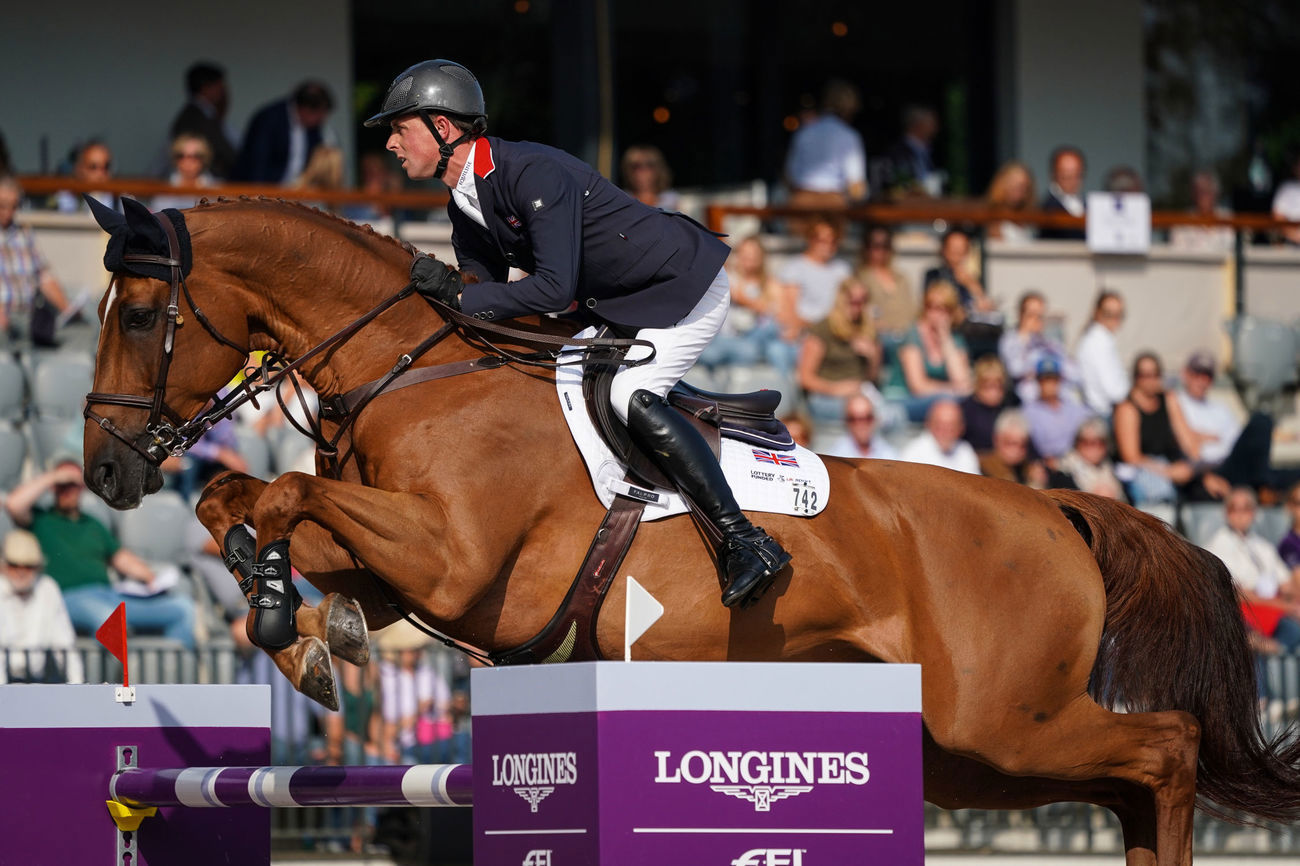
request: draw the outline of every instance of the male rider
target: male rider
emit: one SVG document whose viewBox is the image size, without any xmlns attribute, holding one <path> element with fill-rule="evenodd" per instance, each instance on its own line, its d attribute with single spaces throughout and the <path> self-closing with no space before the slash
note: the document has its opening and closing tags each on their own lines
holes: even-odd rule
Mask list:
<svg viewBox="0 0 1300 866">
<path fill-rule="evenodd" d="M 420 291 L 458 310 L 484 320 L 573 310 L 587 320 L 654 343 L 656 354 L 650 363 L 621 369 L 610 389 L 613 407 L 635 440 L 723 534 L 720 556 L 726 579 L 721 601 L 730 608 L 758 597 L 791 559 L 779 544 L 750 522 L 741 511 L 712 452 L 691 425 L 664 401 L 667 393 L 691 367 L 722 325 L 730 297 L 724 268 L 728 247 L 693 221 L 645 205 L 628 196 L 586 164 L 557 148 L 487 136 L 486 106 L 477 80 L 465 67 L 444 59 L 418 63 L 399 75 L 388 90 L 381 111 L 366 121 L 366 126 L 390 125 L 388 146 L 412 179 L 441 179 L 451 190 L 452 241 L 461 270 L 478 281 L 463 284 L 460 273 L 424 256 L 411 269 Z M 521 280 L 505 281 L 512 265 L 529 274 Z"/>
</svg>

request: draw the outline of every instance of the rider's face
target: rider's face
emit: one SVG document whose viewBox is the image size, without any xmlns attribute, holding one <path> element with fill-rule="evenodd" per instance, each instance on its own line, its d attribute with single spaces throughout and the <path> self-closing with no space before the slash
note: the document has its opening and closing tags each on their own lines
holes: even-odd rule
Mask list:
<svg viewBox="0 0 1300 866">
<path fill-rule="evenodd" d="M 427 127 L 419 116 L 412 114 L 392 120 L 390 124 L 391 132 L 386 146 L 398 159 L 400 164 L 411 179 L 423 179 L 433 177 L 440 157 L 437 143 Z"/>
</svg>

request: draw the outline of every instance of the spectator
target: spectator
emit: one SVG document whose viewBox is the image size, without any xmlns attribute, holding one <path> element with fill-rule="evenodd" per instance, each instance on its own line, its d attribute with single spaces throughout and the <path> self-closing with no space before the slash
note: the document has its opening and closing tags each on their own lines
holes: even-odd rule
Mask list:
<svg viewBox="0 0 1300 866">
<path fill-rule="evenodd" d="M 970 366 L 964 338 L 954 332 L 953 324 L 959 313 L 956 290 L 946 283 L 935 283 L 924 290 L 922 311 L 899 349 L 899 379 L 891 383 L 890 392 L 896 394 L 903 389 L 906 396 L 902 400 L 910 421 L 917 422 L 924 418 L 930 404 L 939 398 L 959 398 L 971 392 Z"/>
<path fill-rule="evenodd" d="M 793 310 L 793 290 L 778 282 L 768 273 L 765 252 L 757 234 L 740 240 L 733 249 L 726 263 L 731 296 L 731 303 L 720 332 L 701 354 L 697 362 L 709 368 L 725 365 L 753 365 L 765 361 L 787 376 L 793 370 L 800 329 Z"/>
<path fill-rule="evenodd" d="M 1048 356 L 1039 360 L 1037 366 L 1038 397 L 1024 406 L 1024 413 L 1035 452 L 1051 467 L 1071 448 L 1080 427 L 1092 414 L 1087 408 L 1062 394 L 1062 368 L 1055 358 Z"/>
<path fill-rule="evenodd" d="M 62 682 L 79 683 L 84 681 L 81 658 L 75 651 L 75 635 L 58 584 L 50 577 L 42 573 L 43 560 L 38 541 L 30 532 L 16 528 L 5 536 L 3 547 L 4 562 L 0 569 L 0 657 L 0 682 Z"/>
<path fill-rule="evenodd" d="M 807 448 L 811 448 L 814 430 L 811 420 L 803 413 L 799 411 L 794 411 L 778 419 L 786 428 L 792 439 L 797 445 Z"/>
<path fill-rule="evenodd" d="M 1291 155 L 1290 162 L 1292 177 L 1279 185 L 1273 198 L 1272 213 L 1275 219 L 1300 222 L 1300 148 Z M 1300 226 L 1292 226 L 1282 230 L 1282 238 L 1288 243 L 1300 246 Z"/>
<path fill-rule="evenodd" d="M 182 133 L 173 140 L 170 153 L 174 168 L 169 176 L 169 182 L 175 187 L 202 187 L 214 185 L 215 179 L 207 170 L 211 155 L 210 147 L 203 137 L 193 133 Z M 151 208 L 157 212 L 168 207 L 180 210 L 193 207 L 198 199 L 194 195 L 164 194 L 155 198 Z"/>
<path fill-rule="evenodd" d="M 1145 191 L 1144 184 L 1139 173 L 1133 167 L 1120 165 L 1113 167 L 1107 172 L 1103 186 L 1104 191 L 1110 193 L 1141 193 Z"/>
<path fill-rule="evenodd" d="M 1285 505 L 1290 521 L 1289 530 L 1280 541 L 1278 545 L 1278 551 L 1286 566 L 1291 570 L 1293 583 L 1300 582 L 1300 537 L 1300 481 L 1290 487 L 1286 493 Z"/>
<path fill-rule="evenodd" d="M 359 187 L 360 191 L 376 196 L 402 192 L 403 183 L 400 175 L 392 169 L 387 153 L 373 151 L 363 154 L 360 160 L 359 171 L 360 176 Z M 341 213 L 347 219 L 360 223 L 370 223 L 393 216 L 393 208 L 389 205 L 377 202 L 350 203 L 342 206 Z M 408 218 L 407 214 L 402 214 L 402 218 Z"/>
<path fill-rule="evenodd" d="M 962 439 L 963 423 L 961 412 L 956 402 L 946 397 L 935 401 L 928 409 L 925 420 L 925 430 L 903 448 L 900 456 L 903 461 L 933 465 L 971 474 L 980 474 L 978 458 L 969 443 Z"/>
<path fill-rule="evenodd" d="M 845 431 L 825 452 L 831 456 L 862 459 L 867 458 L 894 460 L 900 459 L 898 452 L 878 431 L 878 419 L 872 400 L 859 392 L 846 399 L 844 417 Z"/>
<path fill-rule="evenodd" d="M 994 431 L 992 450 L 979 456 L 980 473 L 988 477 L 997 478 L 1037 489 L 1063 486 L 1059 483 L 1049 485 L 1049 472 L 1042 462 L 1033 456 L 1028 423 L 1023 412 L 1017 409 L 1010 409 L 999 415 Z"/>
<path fill-rule="evenodd" d="M 794 287 L 795 294 L 794 307 L 796 317 L 802 326 L 821 321 L 830 313 L 838 288 L 852 273 L 849 265 L 836 256 L 841 234 L 829 220 L 819 219 L 812 222 L 807 231 L 807 244 L 802 254 L 789 262 L 781 273 L 780 282 Z"/>
<path fill-rule="evenodd" d="M 789 204 L 793 207 L 824 210 L 842 210 L 852 202 L 865 199 L 867 192 L 866 156 L 861 136 L 851 125 L 862 104 L 857 87 L 840 80 L 830 80 L 823 91 L 820 115 L 800 127 L 793 135 L 785 165 L 785 179 L 790 191 Z M 797 233 L 802 229 L 801 221 L 790 220 L 790 229 Z"/>
<path fill-rule="evenodd" d="M 1189 356 L 1182 373 L 1182 387 L 1176 391 L 1177 402 L 1190 433 L 1190 440 L 1183 445 L 1187 456 L 1200 467 L 1218 478 L 1205 475 L 1207 494 L 1220 499 L 1232 486 L 1248 486 L 1258 490 L 1273 491 L 1286 488 L 1294 479 L 1294 473 L 1279 473 L 1271 468 L 1273 422 L 1267 415 L 1257 412 L 1252 414 L 1244 427 L 1227 403 L 1209 394 L 1215 375 L 1215 358 L 1209 351 L 1197 350 Z"/>
<path fill-rule="evenodd" d="M 1021 296 L 1018 307 L 1018 321 L 1015 329 L 1003 333 L 999 341 L 998 353 L 1009 375 L 1015 381 L 1015 393 L 1022 403 L 1032 402 L 1038 395 L 1037 368 L 1040 361 L 1050 358 L 1055 361 L 1069 391 L 1076 389 L 1079 382 L 1079 373 L 1063 344 L 1046 333 L 1046 299 L 1040 291 L 1030 289 Z"/>
<path fill-rule="evenodd" d="M 1094 412 L 1105 419 L 1110 417 L 1116 404 L 1125 399 L 1130 387 L 1130 381 L 1120 358 L 1115 335 L 1125 319 L 1125 305 L 1120 295 L 1113 290 L 1104 289 L 1099 292 L 1094 305 L 1093 319 L 1082 334 L 1076 350 L 1076 355 L 1085 404 Z"/>
<path fill-rule="evenodd" d="M 1040 208 L 1046 213 L 1064 213 L 1077 217 L 1085 216 L 1085 202 L 1083 196 L 1083 184 L 1086 168 L 1083 152 L 1070 144 L 1055 148 L 1050 157 L 1051 183 Z M 1039 237 L 1045 239 L 1083 240 L 1086 232 L 1081 228 L 1064 228 L 1042 227 L 1039 232 Z"/>
<path fill-rule="evenodd" d="M 230 178 L 236 159 L 236 138 L 225 123 L 229 100 L 229 94 L 224 70 L 214 63 L 199 61 L 190 66 L 186 73 L 185 83 L 188 99 L 171 124 L 169 136 L 175 146 L 175 140 L 183 134 L 197 135 L 207 143 L 210 155 L 209 167 L 215 178 Z"/>
<path fill-rule="evenodd" d="M 73 176 L 75 180 L 85 183 L 98 183 L 110 180 L 112 171 L 112 154 L 105 142 L 98 140 L 91 140 L 80 147 L 77 151 L 74 164 Z M 56 193 L 55 202 L 58 211 L 68 213 L 81 211 L 87 208 L 81 194 L 65 190 Z M 88 194 L 107 207 L 120 210 L 117 194 L 97 191 Z"/>
<path fill-rule="evenodd" d="M 989 208 L 1007 211 L 1026 212 L 1035 208 L 1036 192 L 1032 174 L 1024 163 L 1013 160 L 1003 164 L 992 179 L 984 201 Z M 988 238 L 1013 243 L 1024 243 L 1033 239 L 1035 230 L 1033 225 L 1022 224 L 1011 218 L 989 224 L 986 230 Z"/>
<path fill-rule="evenodd" d="M 8 495 L 5 505 L 16 525 L 31 529 L 38 539 L 51 576 L 59 583 L 73 625 L 79 633 L 92 634 L 121 602 L 125 601 L 128 621 L 133 627 L 159 631 L 190 649 L 194 648 L 194 599 L 164 586 L 165 580 L 137 555 L 123 548 L 105 525 L 80 510 L 80 497 L 84 489 L 81 461 L 69 458 L 56 458 L 51 469 L 19 485 Z M 125 578 L 118 587 L 111 586 L 108 569 L 110 565 Z M 54 495 L 54 507 L 37 506 L 38 500 L 51 489 Z"/>
<path fill-rule="evenodd" d="M 881 354 L 868 309 L 870 297 L 864 285 L 850 277 L 840 285 L 833 308 L 827 317 L 809 328 L 802 341 L 797 368 L 797 378 L 806 395 L 808 407 L 814 422 L 839 420 L 844 415 L 844 402 L 850 395 L 862 393 L 866 387 L 875 388 L 873 383 L 878 373 Z"/>
<path fill-rule="evenodd" d="M 1227 253 L 1233 250 L 1235 242 L 1235 232 L 1231 227 L 1224 225 L 1177 225 L 1170 230 L 1170 245 L 1180 249 Z M 1220 205 L 1220 186 L 1216 174 L 1209 170 L 1197 171 L 1192 180 L 1193 215 L 1206 218 L 1218 218 L 1231 216 L 1231 210 Z"/>
<path fill-rule="evenodd" d="M 905 274 L 894 266 L 893 232 L 888 226 L 874 225 L 867 229 L 857 275 L 859 280 L 867 287 L 873 302 L 873 318 L 888 363 L 892 362 L 894 355 L 917 316 L 917 302 L 911 283 Z"/>
<path fill-rule="evenodd" d="M 663 153 L 656 147 L 649 145 L 633 145 L 625 150 L 620 165 L 624 191 L 644 204 L 675 212 L 680 206 L 680 197 L 672 188 L 672 175 Z"/>
<path fill-rule="evenodd" d="M 959 404 L 962 411 L 965 431 L 963 436 L 979 454 L 990 451 L 993 447 L 994 430 L 997 419 L 1008 404 L 1008 395 L 1006 371 L 999 360 L 991 356 L 985 356 L 975 363 L 973 368 L 974 388 L 972 393 L 961 400 Z"/>
<path fill-rule="evenodd" d="M 38 295 L 59 311 L 67 310 L 69 303 L 60 284 L 51 271 L 45 258 L 36 247 L 34 233 L 28 226 L 18 226 L 15 219 L 23 190 L 12 176 L 0 175 L 0 330 L 12 340 L 27 339 L 32 314 Z M 52 341 L 52 330 L 47 337 Z"/>
<path fill-rule="evenodd" d="M 986 294 L 974 267 L 970 234 L 962 228 L 952 228 L 947 231 L 942 239 L 940 252 L 941 264 L 926 270 L 923 284 L 927 286 L 942 281 L 951 284 L 958 292 L 960 304 L 968 318 L 973 314 L 994 312 L 995 306 Z"/>
<path fill-rule="evenodd" d="M 249 123 L 235 169 L 236 179 L 250 182 L 289 185 L 295 183 L 308 166 L 316 150 L 323 146 L 335 146 L 335 137 L 325 122 L 333 108 L 333 98 L 328 88 L 320 82 L 308 81 L 299 85 L 290 97 L 265 105 L 255 113 Z"/>
<path fill-rule="evenodd" d="M 1255 494 L 1248 487 L 1232 488 L 1225 501 L 1225 525 L 1219 528 L 1204 547 L 1219 558 L 1227 568 L 1242 597 L 1242 606 L 1248 625 L 1291 653 L 1300 648 L 1300 608 L 1297 604 L 1297 593 L 1289 570 L 1271 543 L 1252 530 L 1257 510 Z M 1276 646 L 1266 646 L 1266 651 L 1276 651 Z"/>
<path fill-rule="evenodd" d="M 187 499 L 200 492 L 215 475 L 226 470 L 247 473 L 250 468 L 240 452 L 234 422 L 229 419 L 223 419 L 207 430 L 199 440 L 191 447 L 183 458 L 176 486 L 180 495 Z"/>
<path fill-rule="evenodd" d="M 1097 495 L 1119 500 L 1124 498 L 1122 485 L 1115 473 L 1113 464 L 1109 456 L 1110 452 L 1109 430 L 1105 421 L 1095 416 L 1083 422 L 1076 433 L 1073 449 L 1060 460 L 1058 468 L 1071 479 L 1075 488 Z"/>
<path fill-rule="evenodd" d="M 1117 473 L 1126 484 L 1129 498 L 1135 505 L 1177 501 L 1177 488 L 1189 484 L 1196 476 L 1195 469 L 1186 457 L 1180 443 L 1190 437 L 1177 400 L 1171 400 L 1165 390 L 1161 362 L 1154 353 L 1144 352 L 1137 356 L 1133 369 L 1134 383 L 1127 399 L 1114 408 L 1114 429 L 1119 458 L 1122 464 Z"/>
<path fill-rule="evenodd" d="M 877 163 L 872 174 L 879 195 L 893 201 L 916 196 L 937 197 L 943 194 L 944 173 L 936 168 L 931 151 L 933 142 L 939 130 L 939 119 L 935 111 L 928 107 L 913 104 L 905 109 L 902 118 L 903 135 Z"/>
</svg>

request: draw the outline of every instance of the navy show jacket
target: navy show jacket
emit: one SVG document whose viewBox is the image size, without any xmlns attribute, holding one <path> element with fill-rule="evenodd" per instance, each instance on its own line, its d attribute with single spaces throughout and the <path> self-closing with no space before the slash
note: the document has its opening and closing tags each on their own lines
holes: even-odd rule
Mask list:
<svg viewBox="0 0 1300 866">
<path fill-rule="evenodd" d="M 483 137 L 474 141 L 474 170 L 478 199 L 487 227 L 481 226 L 451 201 L 447 207 L 453 226 L 452 242 L 460 268 L 481 280 L 465 286 L 461 300 L 464 313 L 487 319 L 569 310 L 576 302 L 577 312 L 589 320 L 636 328 L 665 328 L 676 324 L 693 309 L 717 275 L 729 252 L 728 246 L 692 220 L 645 205 L 623 192 L 584 162 L 560 150 L 545 145 Z M 521 280 L 505 282 L 512 265 L 530 274 Z"/>
</svg>

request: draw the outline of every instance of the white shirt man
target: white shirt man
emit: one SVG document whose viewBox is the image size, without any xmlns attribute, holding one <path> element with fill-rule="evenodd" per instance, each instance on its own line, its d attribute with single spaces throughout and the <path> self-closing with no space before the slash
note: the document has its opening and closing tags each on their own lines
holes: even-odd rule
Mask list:
<svg viewBox="0 0 1300 866">
<path fill-rule="evenodd" d="M 820 192 L 848 193 L 864 190 L 866 181 L 866 154 L 860 134 L 838 116 L 827 112 L 801 127 L 792 139 L 786 166 L 786 174 L 792 188 Z"/>
<path fill-rule="evenodd" d="M 1219 528 L 1204 547 L 1223 561 L 1234 581 L 1250 600 L 1251 596 L 1266 600 L 1276 598 L 1280 589 L 1290 581 L 1290 572 L 1273 545 L 1250 529 L 1257 511 L 1253 492 L 1247 489 L 1233 488 L 1225 504 L 1226 525 Z"/>
<path fill-rule="evenodd" d="M 1088 407 L 1104 418 L 1109 418 L 1115 405 L 1125 399 L 1130 388 L 1130 380 L 1120 358 L 1115 334 L 1124 317 L 1124 302 L 1118 295 L 1107 293 L 1099 301 L 1094 320 L 1085 331 L 1077 347 L 1076 356 L 1082 381 L 1084 401 Z"/>
<path fill-rule="evenodd" d="M 81 658 L 75 649 L 75 634 L 58 585 L 53 578 L 41 573 L 43 559 L 36 537 L 23 530 L 13 530 L 6 536 L 3 548 L 4 562 L 0 564 L 0 684 L 14 678 L 80 683 L 84 681 Z M 59 672 L 46 670 L 47 652 L 53 652 L 53 663 L 59 666 Z"/>
<path fill-rule="evenodd" d="M 1228 405 L 1209 396 L 1209 390 L 1215 375 L 1214 357 L 1204 350 L 1198 350 L 1190 356 L 1184 369 L 1183 386 L 1177 390 L 1176 395 L 1188 425 L 1200 441 L 1200 452 L 1193 456 L 1200 463 L 1217 467 L 1226 460 L 1244 428 Z"/>
<path fill-rule="evenodd" d="M 827 455 L 847 458 L 896 460 L 900 458 L 897 449 L 878 433 L 878 418 L 872 401 L 864 395 L 858 394 L 848 398 L 845 408 L 845 421 L 846 431 L 825 451 Z"/>
<path fill-rule="evenodd" d="M 937 466 L 971 474 L 980 474 L 978 458 L 972 446 L 961 438 L 964 428 L 964 422 L 959 406 L 952 400 L 940 400 L 931 405 L 926 417 L 926 429 L 902 449 L 900 457 L 903 461 Z"/>
</svg>

